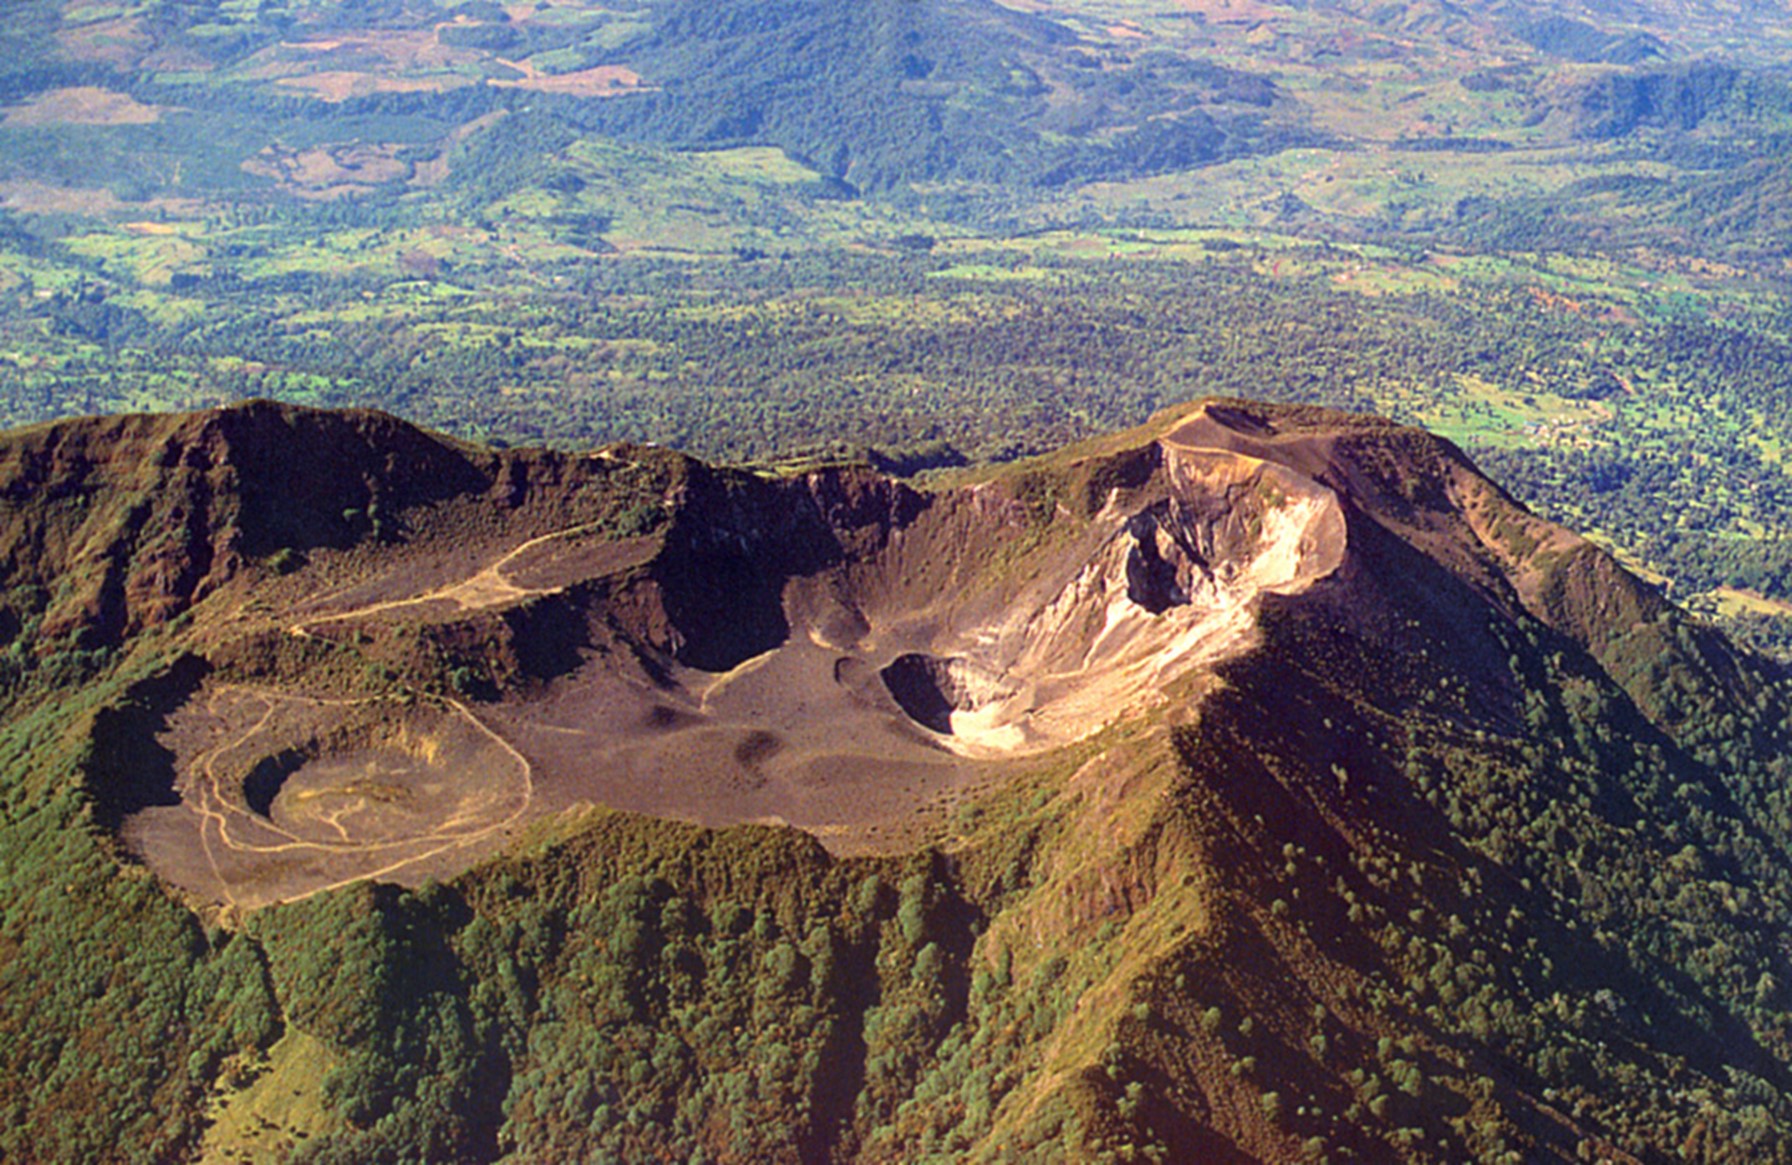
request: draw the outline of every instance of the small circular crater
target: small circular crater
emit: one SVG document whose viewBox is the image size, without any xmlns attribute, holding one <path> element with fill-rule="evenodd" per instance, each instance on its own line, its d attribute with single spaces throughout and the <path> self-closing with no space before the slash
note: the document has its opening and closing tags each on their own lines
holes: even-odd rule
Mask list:
<svg viewBox="0 0 1792 1165">
<path fill-rule="evenodd" d="M 300 770 L 313 757 L 311 752 L 297 749 L 289 749 L 257 761 L 243 778 L 243 798 L 250 810 L 263 818 L 271 819 L 274 802 L 288 779 Z"/>
<path fill-rule="evenodd" d="M 919 653 L 908 653 L 898 657 L 879 671 L 886 689 L 906 714 L 918 724 L 942 735 L 953 734 L 951 719 L 954 712 L 972 712 L 1011 695 L 1012 691 L 997 674 L 961 657 L 937 657 Z"/>
</svg>

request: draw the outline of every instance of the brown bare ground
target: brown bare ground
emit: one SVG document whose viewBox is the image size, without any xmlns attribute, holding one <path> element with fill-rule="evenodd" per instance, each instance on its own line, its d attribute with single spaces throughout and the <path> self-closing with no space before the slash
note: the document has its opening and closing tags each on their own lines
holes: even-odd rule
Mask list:
<svg viewBox="0 0 1792 1165">
<path fill-rule="evenodd" d="M 469 64 L 482 56 L 476 50 L 460 49 L 441 44 L 435 28 L 398 30 L 372 30 L 342 33 L 327 39 L 283 43 L 280 48 L 316 61 L 330 63 L 330 58 L 350 58 L 336 63 L 365 66 L 370 56 L 400 69 L 433 69 Z"/>
<path fill-rule="evenodd" d="M 332 103 L 383 92 L 441 92 L 475 83 L 471 78 L 450 71 L 483 59 L 481 52 L 442 45 L 434 28 L 402 30 L 372 30 L 341 33 L 330 37 L 283 43 L 258 52 L 243 76 L 311 92 Z"/>
<path fill-rule="evenodd" d="M 457 74 L 447 74 L 430 77 L 394 77 L 371 73 L 327 71 L 279 78 L 275 83 L 281 87 L 305 90 L 328 102 L 339 103 L 353 98 L 369 96 L 380 93 L 443 92 L 473 84 L 470 80 Z"/>
<path fill-rule="evenodd" d="M 389 144 L 350 143 L 300 151 L 271 145 L 241 165 L 244 171 L 256 176 L 269 178 L 297 197 L 316 200 L 328 199 L 364 191 L 389 182 L 404 180 L 410 173 L 409 165 L 397 157 L 398 146 Z"/>
<path fill-rule="evenodd" d="M 134 67 L 154 45 L 154 39 L 143 31 L 139 17 L 125 17 L 62 30 L 57 35 L 58 42 L 68 57 L 81 62 L 106 64 L 121 69 Z"/>
<path fill-rule="evenodd" d="M 35 96 L 25 103 L 5 109 L 6 125 L 29 127 L 64 125 L 88 125 L 105 126 L 149 124 L 159 121 L 164 108 L 145 105 L 126 94 L 93 86 L 85 86 L 52 90 Z"/>
<path fill-rule="evenodd" d="M 220 684 L 173 716 L 165 738 L 190 759 L 178 776 L 182 805 L 148 810 L 131 819 L 126 839 L 172 882 L 193 893 L 245 910 L 368 877 L 413 881 L 462 865 L 499 844 L 532 801 L 530 765 L 467 709 L 451 700 L 405 706 L 381 699 L 333 700 Z"/>
<path fill-rule="evenodd" d="M 519 88 L 534 91 L 590 97 L 609 97 L 650 90 L 642 85 L 642 77 L 625 66 L 601 66 L 570 73 L 554 75 L 542 74 L 528 61 L 519 62 L 502 59 L 498 62 L 525 73 L 523 79 L 507 81 L 494 79 L 488 83 L 496 87 Z"/>
</svg>

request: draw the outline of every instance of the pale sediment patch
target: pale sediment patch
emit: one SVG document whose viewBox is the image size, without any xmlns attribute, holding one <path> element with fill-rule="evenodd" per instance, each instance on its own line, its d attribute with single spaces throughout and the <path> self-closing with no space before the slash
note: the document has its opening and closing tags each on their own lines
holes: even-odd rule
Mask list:
<svg viewBox="0 0 1792 1165">
<path fill-rule="evenodd" d="M 92 86 L 82 86 L 51 90 L 34 96 L 24 103 L 5 109 L 5 125 L 16 127 L 37 127 L 67 125 L 111 126 L 152 124 L 160 120 L 164 110 L 160 107 L 142 104 L 128 94 Z"/>
<path fill-rule="evenodd" d="M 1112 530 L 1070 582 L 1042 604 L 1011 611 L 997 622 L 964 629 L 939 654 L 991 678 L 982 699 L 942 683 L 940 696 L 954 707 L 939 743 L 962 756 L 987 759 L 1041 751 L 1083 738 L 1117 719 L 1162 701 L 1167 683 L 1244 651 L 1254 636 L 1257 610 L 1264 594 L 1296 594 L 1336 569 L 1343 555 L 1344 521 L 1333 491 L 1284 466 L 1233 452 L 1165 444 L 1163 452 L 1169 495 L 1129 515 L 1113 497 L 1095 521 Z"/>
</svg>

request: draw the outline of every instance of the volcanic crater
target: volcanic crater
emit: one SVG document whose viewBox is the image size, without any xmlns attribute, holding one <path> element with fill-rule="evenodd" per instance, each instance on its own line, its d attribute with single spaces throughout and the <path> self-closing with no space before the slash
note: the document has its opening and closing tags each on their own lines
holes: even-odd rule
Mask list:
<svg viewBox="0 0 1792 1165">
<path fill-rule="evenodd" d="M 893 847 L 929 807 L 1196 688 L 1185 682 L 1249 646 L 1265 598 L 1296 595 L 1336 572 L 1345 558 L 1347 515 L 1324 442 L 1213 403 L 1130 440 L 924 492 L 851 466 L 788 476 L 712 468 L 661 450 L 620 447 L 577 460 L 483 464 L 476 488 L 407 513 L 405 534 L 372 553 L 313 548 L 300 571 L 255 580 L 254 599 L 201 637 L 204 671 L 153 725 L 156 743 L 172 754 L 170 795 L 148 799 L 122 822 L 126 843 L 164 878 L 198 896 L 244 910 L 370 876 L 409 882 L 448 875 L 498 848 L 531 820 L 585 803 L 711 825 L 782 822 L 809 831 L 839 853 Z"/>
</svg>

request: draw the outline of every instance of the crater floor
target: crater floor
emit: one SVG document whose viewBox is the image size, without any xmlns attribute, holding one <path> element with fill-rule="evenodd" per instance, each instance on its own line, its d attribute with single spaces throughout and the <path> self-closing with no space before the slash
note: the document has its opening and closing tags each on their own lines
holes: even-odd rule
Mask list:
<svg viewBox="0 0 1792 1165">
<path fill-rule="evenodd" d="M 842 853 L 895 847 L 930 808 L 1164 698 L 1166 687 L 1248 646 L 1263 595 L 1296 593 L 1334 570 L 1342 557 L 1344 521 L 1332 491 L 1286 466 L 1213 444 L 1211 427 L 1194 424 L 1127 455 L 1126 471 L 1085 517 L 1057 514 L 1042 532 L 1014 520 L 1015 507 L 982 485 L 937 494 L 906 518 L 887 520 L 864 547 L 778 583 L 779 641 L 722 671 L 679 663 L 679 630 L 668 631 L 669 652 L 582 649 L 571 667 L 545 681 L 482 703 L 409 688 L 365 698 L 326 697 L 298 682 L 257 685 L 209 679 L 168 719 L 158 740 L 173 754 L 176 804 L 147 807 L 125 821 L 125 839 L 160 875 L 196 895 L 246 910 L 372 876 L 407 882 L 448 876 L 499 847 L 529 820 L 586 803 L 716 826 L 748 822 L 793 824 Z M 428 570 L 401 559 L 352 587 L 320 590 L 288 604 L 284 636 L 353 648 L 401 630 L 456 627 L 477 616 L 520 617 L 530 604 L 552 600 L 596 623 L 659 601 L 674 624 L 678 603 L 642 580 L 666 544 L 649 538 L 608 539 L 589 521 L 458 555 L 432 550 Z M 743 555 L 770 553 L 737 532 Z"/>
</svg>

